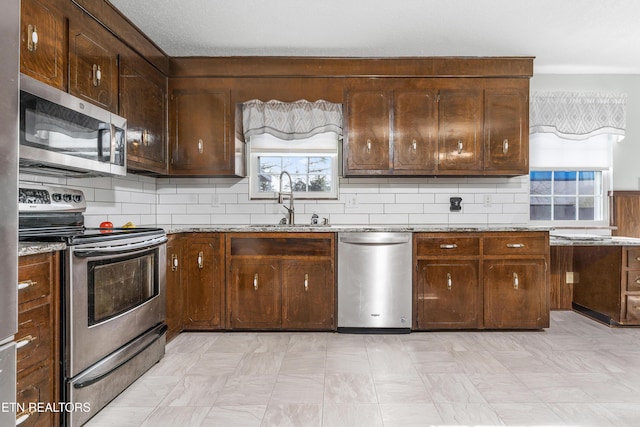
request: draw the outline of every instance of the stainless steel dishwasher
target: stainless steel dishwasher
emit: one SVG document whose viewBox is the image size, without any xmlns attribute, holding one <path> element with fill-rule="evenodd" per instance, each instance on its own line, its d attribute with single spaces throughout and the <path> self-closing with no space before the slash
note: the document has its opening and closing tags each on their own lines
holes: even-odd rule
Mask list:
<svg viewBox="0 0 640 427">
<path fill-rule="evenodd" d="M 412 310 L 412 234 L 408 232 L 374 232 L 343 232 L 338 234 L 338 332 L 351 333 L 409 333 L 411 328 Z"/>
</svg>

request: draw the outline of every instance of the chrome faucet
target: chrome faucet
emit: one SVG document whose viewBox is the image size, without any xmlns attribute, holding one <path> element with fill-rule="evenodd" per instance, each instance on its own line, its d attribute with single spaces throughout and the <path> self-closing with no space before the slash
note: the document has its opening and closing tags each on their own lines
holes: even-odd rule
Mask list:
<svg viewBox="0 0 640 427">
<path fill-rule="evenodd" d="M 293 226 L 294 222 L 294 203 L 293 186 L 292 179 L 290 175 L 287 171 L 282 171 L 280 175 L 279 181 L 278 203 L 283 204 L 284 202 L 285 196 L 287 196 L 289 200 L 289 207 L 284 206 L 288 213 L 288 224 Z M 283 192 L 283 174 L 288 176 L 290 184 L 290 192 Z"/>
</svg>

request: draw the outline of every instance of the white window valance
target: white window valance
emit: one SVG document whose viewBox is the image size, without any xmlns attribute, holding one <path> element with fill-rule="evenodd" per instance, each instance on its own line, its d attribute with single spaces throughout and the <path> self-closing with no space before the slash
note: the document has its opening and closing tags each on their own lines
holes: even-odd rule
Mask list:
<svg viewBox="0 0 640 427">
<path fill-rule="evenodd" d="M 246 142 L 250 136 L 260 134 L 270 134 L 284 140 L 290 140 L 307 138 L 321 133 L 332 132 L 342 136 L 342 105 L 322 100 L 313 102 L 302 100 L 291 102 L 284 102 L 273 100 L 265 102 L 257 100 L 252 100 L 242 104 L 242 112 L 243 132 Z"/>
<path fill-rule="evenodd" d="M 627 95 L 618 93 L 584 92 L 535 92 L 531 94 L 530 107 L 530 133 L 552 133 L 564 139 L 584 140 L 597 135 L 606 134 L 617 136 L 619 141 L 624 138 L 626 123 L 626 103 Z"/>
</svg>

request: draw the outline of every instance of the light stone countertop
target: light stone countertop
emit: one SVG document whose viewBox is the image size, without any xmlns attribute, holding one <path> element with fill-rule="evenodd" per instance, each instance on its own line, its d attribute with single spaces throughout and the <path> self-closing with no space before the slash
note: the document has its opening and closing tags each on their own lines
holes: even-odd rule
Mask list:
<svg viewBox="0 0 640 427">
<path fill-rule="evenodd" d="M 33 255 L 38 254 L 59 251 L 66 249 L 66 244 L 62 242 L 20 242 L 19 245 L 18 252 L 19 256 Z"/>
<path fill-rule="evenodd" d="M 553 246 L 640 246 L 640 238 L 616 236 L 606 236 L 583 234 L 578 234 L 572 235 L 569 234 L 565 235 L 550 235 L 550 245 Z"/>
</svg>

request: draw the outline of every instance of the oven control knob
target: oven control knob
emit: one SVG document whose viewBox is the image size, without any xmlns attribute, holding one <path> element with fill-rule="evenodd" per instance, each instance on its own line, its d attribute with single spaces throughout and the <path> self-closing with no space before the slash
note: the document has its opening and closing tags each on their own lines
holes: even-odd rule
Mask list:
<svg viewBox="0 0 640 427">
<path fill-rule="evenodd" d="M 70 194 L 64 194 L 63 196 L 63 200 L 68 203 L 70 203 L 72 200 L 72 195 Z"/>
<path fill-rule="evenodd" d="M 51 197 L 54 202 L 60 202 L 62 199 L 62 195 L 59 193 L 53 193 Z"/>
<path fill-rule="evenodd" d="M 73 197 L 73 201 L 76 203 L 80 203 L 82 200 L 82 195 L 78 194 L 74 194 Z"/>
</svg>

